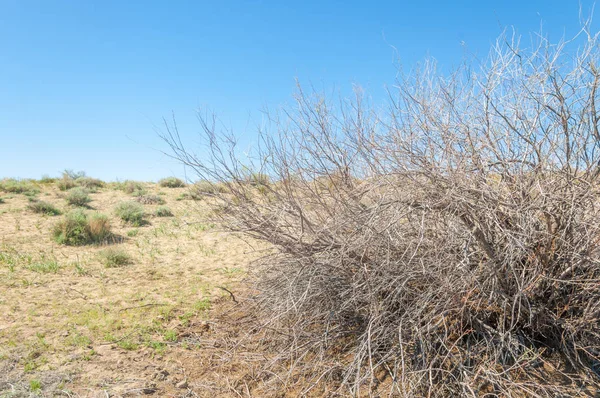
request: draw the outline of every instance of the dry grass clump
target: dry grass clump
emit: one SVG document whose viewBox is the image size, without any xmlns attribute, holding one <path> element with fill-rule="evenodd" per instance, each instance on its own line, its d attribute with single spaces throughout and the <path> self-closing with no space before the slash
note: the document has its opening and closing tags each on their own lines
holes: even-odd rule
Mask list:
<svg viewBox="0 0 600 398">
<path fill-rule="evenodd" d="M 85 189 L 80 187 L 77 187 L 70 189 L 65 198 L 68 204 L 81 207 L 86 207 L 92 200 L 89 195 L 89 192 Z"/>
<path fill-rule="evenodd" d="M 189 191 L 186 196 L 193 200 L 200 200 L 207 195 L 208 197 L 219 194 L 227 193 L 227 185 L 223 183 L 213 182 L 206 180 L 201 180 L 194 183 L 189 189 Z"/>
<path fill-rule="evenodd" d="M 154 215 L 157 217 L 173 217 L 174 215 L 170 208 L 166 206 L 160 206 L 155 210 Z"/>
<path fill-rule="evenodd" d="M 143 207 L 139 203 L 133 202 L 120 202 L 115 209 L 115 214 L 124 221 L 134 226 L 142 226 L 145 222 L 145 213 Z"/>
<path fill-rule="evenodd" d="M 158 182 L 161 187 L 172 188 L 176 188 L 185 187 L 186 185 L 184 181 L 175 177 L 169 177 L 162 179 Z"/>
<path fill-rule="evenodd" d="M 73 246 L 77 246 L 104 242 L 111 236 L 110 223 L 107 216 L 98 213 L 86 214 L 83 210 L 77 209 L 66 214 L 63 219 L 54 226 L 52 233 L 54 240 L 58 243 Z"/>
<path fill-rule="evenodd" d="M 76 187 L 77 185 L 74 179 L 70 178 L 67 174 L 63 174 L 63 176 L 58 180 L 56 184 L 58 188 L 62 191 L 67 191 L 71 189 Z"/>
<path fill-rule="evenodd" d="M 56 182 L 57 182 L 57 178 L 51 177 L 50 176 L 45 174 L 45 175 L 42 176 L 38 182 L 41 184 L 52 184 Z"/>
<path fill-rule="evenodd" d="M 445 77 L 429 62 L 414 74 L 402 77 L 384 115 L 371 108 L 360 92 L 336 109 L 328 99 L 299 91 L 294 108 L 273 117 L 273 133 L 262 135 L 260 149 L 249 157 L 238 158 L 234 137 L 218 134 L 213 119 L 201 119 L 212 157 L 199 159 L 185 149 L 176 130 L 167 131 L 164 137 L 178 158 L 197 171 L 202 179 L 228 185 L 228 193 L 211 192 L 221 221 L 226 227 L 271 244 L 276 251 L 260 264 L 255 275 L 257 314 L 281 344 L 268 372 L 286 369 L 278 375 L 288 387 L 302 379 L 297 395 L 308 394 L 318 383 L 329 383 L 354 396 L 377 395 L 412 397 L 544 397 L 596 395 L 600 392 L 600 173 L 600 138 L 597 103 L 600 84 L 600 55 L 596 38 L 583 27 L 581 47 L 568 53 L 568 43 L 551 44 L 543 38 L 531 49 L 518 48 L 518 39 L 501 37 L 485 65 L 465 68 Z M 260 184 L 262 192 L 247 181 L 257 174 L 268 174 L 271 183 Z"/>
<path fill-rule="evenodd" d="M 77 184 L 78 185 L 89 190 L 95 190 L 101 188 L 103 188 L 106 184 L 102 180 L 94 178 L 88 177 L 82 177 L 75 180 Z"/>
<path fill-rule="evenodd" d="M 115 268 L 120 267 L 131 264 L 133 262 L 131 256 L 127 252 L 122 249 L 116 248 L 110 248 L 100 251 L 99 255 L 106 268 Z"/>
<path fill-rule="evenodd" d="M 28 204 L 27 208 L 35 213 L 46 214 L 44 215 L 54 216 L 62 214 L 62 212 L 52 204 L 48 202 L 39 200 L 33 200 Z"/>
<path fill-rule="evenodd" d="M 115 188 L 121 190 L 126 193 L 135 196 L 140 196 L 147 193 L 145 189 L 144 184 L 136 181 L 127 180 L 122 182 L 118 182 L 113 184 Z"/>
<path fill-rule="evenodd" d="M 94 178 L 87 177 L 85 172 L 81 171 L 77 172 L 74 172 L 70 170 L 63 171 L 63 173 L 61 178 L 57 181 L 57 187 L 62 191 L 67 191 L 72 189 L 76 187 L 81 187 L 90 191 L 94 191 L 105 186 L 105 184 L 102 180 Z"/>
</svg>

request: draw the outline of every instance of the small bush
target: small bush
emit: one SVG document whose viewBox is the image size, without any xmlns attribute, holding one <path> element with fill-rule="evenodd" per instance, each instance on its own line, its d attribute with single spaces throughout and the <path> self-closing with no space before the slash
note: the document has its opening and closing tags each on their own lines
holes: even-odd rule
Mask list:
<svg viewBox="0 0 600 398">
<path fill-rule="evenodd" d="M 145 215 L 143 207 L 138 203 L 134 202 L 122 202 L 116 207 L 115 211 L 116 215 L 126 222 L 135 226 L 139 226 L 144 224 L 144 217 Z"/>
<path fill-rule="evenodd" d="M 90 202 L 91 202 L 91 198 L 89 196 L 89 192 L 85 189 L 78 187 L 74 187 L 76 188 L 71 189 L 65 198 L 68 204 L 75 206 L 84 207 Z"/>
<path fill-rule="evenodd" d="M 173 214 L 169 207 L 164 206 L 160 206 L 162 207 L 157 208 L 154 214 L 155 214 L 156 217 L 171 217 L 174 215 Z"/>
<path fill-rule="evenodd" d="M 170 177 L 162 179 L 158 182 L 161 187 L 172 188 L 176 188 L 185 187 L 186 185 L 184 181 L 175 177 Z"/>
<path fill-rule="evenodd" d="M 99 254 L 105 267 L 110 268 L 114 268 L 124 266 L 132 263 L 132 260 L 129 254 L 128 254 L 122 249 L 109 248 L 100 252 Z"/>
<path fill-rule="evenodd" d="M 77 186 L 76 182 L 66 174 L 63 174 L 62 178 L 57 182 L 57 187 L 62 191 L 66 191 L 71 189 Z"/>
<path fill-rule="evenodd" d="M 139 203 L 146 204 L 161 204 L 161 205 L 166 203 L 164 199 L 157 195 L 141 195 L 136 198 L 136 199 Z"/>
<path fill-rule="evenodd" d="M 133 194 L 139 192 L 145 192 L 145 189 L 143 184 L 139 182 L 128 180 L 127 180 L 123 182 L 116 183 L 116 188 L 119 189 L 128 194 Z"/>
<path fill-rule="evenodd" d="M 105 186 L 105 184 L 102 180 L 94 178 L 88 177 L 83 177 L 76 180 L 75 181 L 78 185 L 87 189 L 91 190 L 101 188 Z"/>
<path fill-rule="evenodd" d="M 70 169 L 67 169 L 63 171 L 63 177 L 65 177 L 75 180 L 86 177 L 86 172 L 84 171 L 78 171 L 76 172 Z"/>
<path fill-rule="evenodd" d="M 90 244 L 103 242 L 111 236 L 110 228 L 110 224 L 107 216 L 97 213 L 88 216 L 86 213 L 79 209 L 71 212 L 65 215 L 64 219 L 57 223 L 54 227 L 52 233 L 54 239 L 57 243 L 74 246 Z"/>
<path fill-rule="evenodd" d="M 202 194 L 211 194 L 226 193 L 228 188 L 222 183 L 218 183 L 212 182 L 205 180 L 200 180 L 194 184 L 191 190 L 192 192 L 196 192 Z"/>
<path fill-rule="evenodd" d="M 18 194 L 22 194 L 28 196 L 33 196 L 37 195 L 40 191 L 38 187 L 30 180 L 25 180 L 15 179 L 9 178 L 11 179 L 6 179 L 0 180 L 0 191 Z"/>
<path fill-rule="evenodd" d="M 33 201 L 28 204 L 27 208 L 35 213 L 39 213 L 51 216 L 60 215 L 61 211 L 52 204 L 48 202 L 42 201 Z"/>
<path fill-rule="evenodd" d="M 51 184 L 56 182 L 58 178 L 54 178 L 47 175 L 43 175 L 39 181 L 39 183 L 44 184 Z"/>
</svg>

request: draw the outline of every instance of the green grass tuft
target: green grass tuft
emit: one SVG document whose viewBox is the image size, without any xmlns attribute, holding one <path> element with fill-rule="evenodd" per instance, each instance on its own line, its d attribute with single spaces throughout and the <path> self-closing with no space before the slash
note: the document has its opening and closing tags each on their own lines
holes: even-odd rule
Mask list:
<svg viewBox="0 0 600 398">
<path fill-rule="evenodd" d="M 164 206 L 160 206 L 155 210 L 154 215 L 157 217 L 170 217 L 174 216 L 173 212 L 171 211 L 169 207 Z"/>
<path fill-rule="evenodd" d="M 145 221 L 144 219 L 145 215 L 143 207 L 139 203 L 133 202 L 122 202 L 118 204 L 115 210 L 116 215 L 126 222 L 130 224 L 135 226 L 139 226 L 143 225 Z"/>
<path fill-rule="evenodd" d="M 64 218 L 55 225 L 52 232 L 53 237 L 56 242 L 60 244 L 75 246 L 105 242 L 111 235 L 110 228 L 110 224 L 107 216 L 102 214 L 96 213 L 88 216 L 86 213 L 79 209 L 66 214 Z"/>
<path fill-rule="evenodd" d="M 40 193 L 40 189 L 30 180 L 23 180 L 10 178 L 6 179 L 0 180 L 0 191 L 17 194 L 22 194 L 28 196 L 34 196 Z"/>
<path fill-rule="evenodd" d="M 86 189 L 79 187 L 75 187 L 70 190 L 67 195 L 65 199 L 66 199 L 67 203 L 74 206 L 85 207 L 91 202 L 91 197 L 90 199 L 89 193 Z"/>
<path fill-rule="evenodd" d="M 33 201 L 28 204 L 27 208 L 35 213 L 46 214 L 44 215 L 55 216 L 63 213 L 52 204 L 48 202 L 42 201 Z"/>
<path fill-rule="evenodd" d="M 106 268 L 115 268 L 127 265 L 132 263 L 132 259 L 130 255 L 126 253 L 123 249 L 109 248 L 100 252 L 99 254 Z"/>
</svg>

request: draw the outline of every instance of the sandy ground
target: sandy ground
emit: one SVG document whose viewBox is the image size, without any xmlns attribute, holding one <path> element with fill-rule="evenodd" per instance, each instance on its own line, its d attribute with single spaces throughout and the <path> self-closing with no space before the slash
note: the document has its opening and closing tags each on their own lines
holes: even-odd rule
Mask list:
<svg viewBox="0 0 600 398">
<path fill-rule="evenodd" d="M 175 217 L 152 217 L 158 205 L 144 205 L 148 224 L 138 227 L 130 226 L 115 215 L 114 210 L 118 203 L 136 199 L 120 190 L 105 186 L 91 195 L 88 212 L 98 211 L 110 217 L 113 231 L 117 238 L 113 244 L 72 247 L 58 244 L 52 238 L 51 229 L 63 215 L 49 216 L 35 213 L 28 209 L 29 198 L 21 194 L 0 193 L 0 300 L 0 397 L 36 396 L 105 397 L 151 395 L 168 397 L 260 395 L 250 393 L 246 380 L 255 372 L 256 354 L 250 353 L 233 359 L 227 355 L 238 342 L 240 327 L 236 320 L 245 316 L 225 289 L 237 294 L 248 265 L 257 255 L 250 245 L 237 237 L 218 230 L 218 226 L 206 221 L 209 211 L 202 201 L 181 200 L 187 188 L 164 188 L 154 184 L 144 184 L 148 193 L 161 196 Z M 64 213 L 72 209 L 64 199 L 65 194 L 53 184 L 40 184 L 41 192 L 36 198 L 52 203 Z M 130 257 L 130 264 L 113 267 L 106 266 L 103 252 L 109 248 L 122 250 Z"/>
</svg>

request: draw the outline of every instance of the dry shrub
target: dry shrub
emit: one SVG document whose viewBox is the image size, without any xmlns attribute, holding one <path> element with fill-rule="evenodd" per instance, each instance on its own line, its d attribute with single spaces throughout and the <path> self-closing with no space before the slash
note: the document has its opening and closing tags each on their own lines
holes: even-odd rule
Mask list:
<svg viewBox="0 0 600 398">
<path fill-rule="evenodd" d="M 155 204 L 159 204 L 161 205 L 166 203 L 166 201 L 161 197 L 157 195 L 151 194 L 145 194 L 147 195 L 143 195 L 136 197 L 136 201 L 142 204 L 151 204 L 149 205 Z"/>
<path fill-rule="evenodd" d="M 184 187 L 186 186 L 185 182 L 178 178 L 174 177 L 169 177 L 162 179 L 158 182 L 161 187 L 172 188 L 179 188 Z"/>
<path fill-rule="evenodd" d="M 126 193 L 135 196 L 140 196 L 146 194 L 146 190 L 144 184 L 140 182 L 129 180 L 121 182 L 117 182 L 112 184 L 115 189 L 121 190 Z"/>
<path fill-rule="evenodd" d="M 63 175 L 61 179 L 57 181 L 57 187 L 62 191 L 66 191 L 71 189 L 77 186 L 76 182 L 72 179 L 67 176 Z"/>
<path fill-rule="evenodd" d="M 94 178 L 88 177 L 81 177 L 76 180 L 77 185 L 78 185 L 89 190 L 93 190 L 97 189 L 102 188 L 106 185 L 102 180 Z"/>
<path fill-rule="evenodd" d="M 227 193 L 226 184 L 212 182 L 207 180 L 200 180 L 195 183 L 190 189 L 190 194 L 193 199 L 199 199 L 205 196 L 211 196 L 213 195 Z"/>
<path fill-rule="evenodd" d="M 254 275 L 258 316 L 281 345 L 269 365 L 278 370 L 282 386 L 304 394 L 322 383 L 336 384 L 355 395 L 393 394 L 405 397 L 493 396 L 512 397 L 544 397 L 593 395 L 598 391 L 600 364 L 600 190 L 600 137 L 597 106 L 600 81 L 598 39 L 584 28 L 574 41 L 551 44 L 542 36 L 529 48 L 520 48 L 516 37 L 501 37 L 484 65 L 467 65 L 446 77 L 429 61 L 411 75 L 401 75 L 385 112 L 376 111 L 360 92 L 337 107 L 321 96 L 297 91 L 296 106 L 270 118 L 273 124 L 261 136 L 261 145 L 252 158 L 239 156 L 233 135 L 218 130 L 215 118 L 200 117 L 211 157 L 197 156 L 186 150 L 176 129 L 168 125 L 163 138 L 169 143 L 176 158 L 195 170 L 202 179 L 228 186 L 228 193 L 212 192 L 222 225 L 273 245 L 275 253 L 260 263 Z M 253 175 L 269 175 L 270 184 L 248 184 Z M 293 387 L 296 379 L 304 384 Z"/>
<path fill-rule="evenodd" d="M 97 213 L 95 213 L 88 217 L 88 223 L 87 227 L 90 235 L 92 237 L 92 241 L 99 242 L 107 239 L 111 235 L 110 228 L 110 222 L 107 216 Z"/>
</svg>

